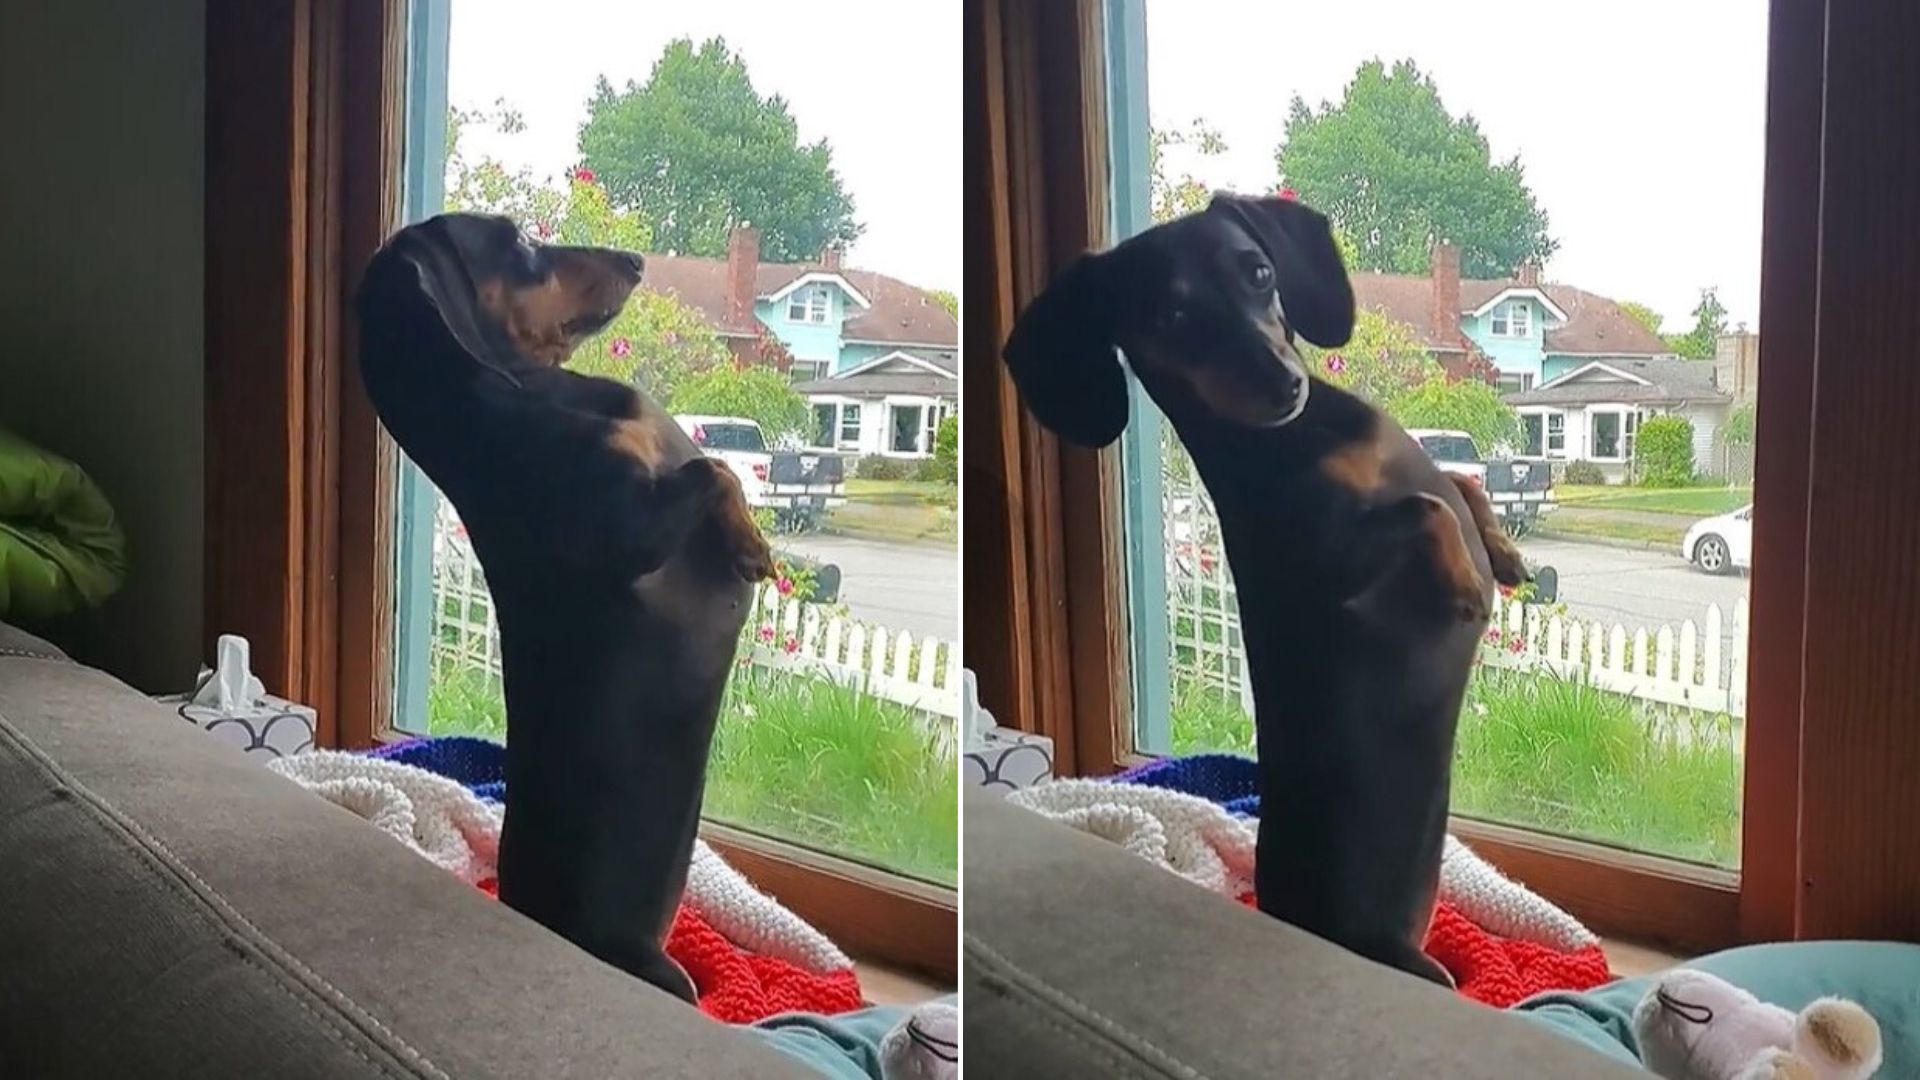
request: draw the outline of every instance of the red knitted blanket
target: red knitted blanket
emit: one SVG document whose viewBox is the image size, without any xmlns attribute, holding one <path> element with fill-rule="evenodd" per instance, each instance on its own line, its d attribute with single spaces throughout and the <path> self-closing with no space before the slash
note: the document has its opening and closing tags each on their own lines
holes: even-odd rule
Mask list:
<svg viewBox="0 0 1920 1080">
<path fill-rule="evenodd" d="M 832 1015 L 863 1008 L 865 1003 L 856 973 L 850 968 L 819 974 L 777 958 L 749 954 L 732 943 L 694 912 L 682 905 L 676 916 L 666 943 L 666 953 L 685 968 L 695 984 L 700 1011 L 719 1021 L 747 1025 L 781 1013 L 798 1011 Z M 482 891 L 497 899 L 497 881 L 489 879 L 478 884 Z"/>
</svg>

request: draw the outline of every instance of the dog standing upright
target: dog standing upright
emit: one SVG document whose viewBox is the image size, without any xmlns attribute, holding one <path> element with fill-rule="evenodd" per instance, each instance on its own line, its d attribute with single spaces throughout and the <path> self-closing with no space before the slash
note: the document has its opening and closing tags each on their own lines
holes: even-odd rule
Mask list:
<svg viewBox="0 0 1920 1080">
<path fill-rule="evenodd" d="M 617 315 L 644 272 L 640 255 L 604 249 L 535 244 L 506 218 L 451 213 L 401 231 L 371 260 L 358 297 L 363 381 L 387 430 L 457 508 L 487 576 L 499 622 L 508 717 L 507 802 L 499 862 L 500 899 L 616 966 L 691 1001 L 695 988 L 661 948 L 684 887 L 698 822 L 712 735 L 754 582 L 771 574 L 771 556 L 727 467 L 703 455 L 663 409 L 632 387 L 567 371 L 558 365 Z"/>
<path fill-rule="evenodd" d="M 1449 986 L 1452 979 L 1421 950 L 1437 894 L 1457 717 L 1490 608 L 1493 583 L 1523 581 L 1525 570 L 1478 488 L 1443 475 L 1400 427 L 1363 400 L 1311 376 L 1295 349 L 1296 335 L 1325 348 L 1346 343 L 1356 319 L 1353 292 L 1326 219 L 1296 201 L 1221 195 L 1205 210 L 1165 224 L 1068 266 L 1022 314 L 1003 353 L 1025 402 L 1041 423 L 1076 445 L 1100 447 L 1116 439 L 1128 421 L 1128 394 L 1116 348 L 1172 424 L 1215 502 L 1238 596 L 1253 689 L 1262 808 L 1257 846 L 1256 889 L 1260 909 L 1376 960 Z"/>
</svg>

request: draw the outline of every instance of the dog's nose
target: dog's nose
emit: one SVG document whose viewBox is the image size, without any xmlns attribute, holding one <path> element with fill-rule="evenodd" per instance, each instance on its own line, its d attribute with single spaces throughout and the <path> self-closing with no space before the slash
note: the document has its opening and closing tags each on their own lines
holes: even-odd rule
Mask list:
<svg viewBox="0 0 1920 1080">
<path fill-rule="evenodd" d="M 640 276 L 644 270 L 644 259 L 641 254 L 629 252 L 621 252 L 620 257 L 631 270 L 636 277 Z"/>
</svg>

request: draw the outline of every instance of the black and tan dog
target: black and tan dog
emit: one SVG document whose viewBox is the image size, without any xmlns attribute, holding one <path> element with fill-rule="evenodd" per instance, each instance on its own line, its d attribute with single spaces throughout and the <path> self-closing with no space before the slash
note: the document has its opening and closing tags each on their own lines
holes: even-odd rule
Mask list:
<svg viewBox="0 0 1920 1080">
<path fill-rule="evenodd" d="M 1261 909 L 1381 962 L 1446 984 L 1449 976 L 1421 950 L 1434 905 L 1446 825 L 1455 727 L 1471 665 L 1485 628 L 1494 581 L 1518 583 L 1525 571 L 1478 488 L 1444 476 L 1399 426 L 1359 398 L 1311 377 L 1295 349 L 1296 336 L 1325 347 L 1347 342 L 1356 316 L 1351 286 L 1326 219 L 1295 201 L 1220 196 L 1204 211 L 1170 222 L 1070 266 L 1024 311 L 1004 353 L 1026 404 L 1043 424 L 1077 445 L 1099 447 L 1115 440 L 1128 421 L 1128 394 L 1116 347 L 1179 434 L 1218 509 L 1226 552 L 1237 586 L 1255 701 L 1262 807 L 1255 875 Z"/>
<path fill-rule="evenodd" d="M 582 341 L 611 323 L 643 275 L 642 257 L 614 250 L 534 244 L 507 218 L 446 214 L 396 234 L 369 264 L 358 299 L 363 380 L 386 428 L 456 507 L 482 563 L 498 614 L 509 725 L 506 813 L 499 870 L 501 899 L 612 964 L 691 1001 L 694 987 L 661 949 L 689 870 L 713 731 L 754 582 L 771 573 L 771 556 L 728 469 L 703 455 L 662 408 L 633 388 L 560 368 Z"/>
</svg>

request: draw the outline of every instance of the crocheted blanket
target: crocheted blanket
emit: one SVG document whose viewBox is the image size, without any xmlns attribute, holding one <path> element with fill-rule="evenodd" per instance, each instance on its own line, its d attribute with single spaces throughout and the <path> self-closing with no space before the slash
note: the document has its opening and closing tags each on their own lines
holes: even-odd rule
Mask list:
<svg viewBox="0 0 1920 1080">
<path fill-rule="evenodd" d="M 817 929 L 755 887 L 703 842 L 697 842 L 683 899 L 666 942 L 666 950 L 693 978 L 702 1012 L 728 1023 L 752 1023 L 786 1011 L 843 1014 L 866 1004 L 850 959 Z M 365 755 L 320 751 L 273 760 L 268 767 L 364 818 L 427 859 L 497 898 L 496 869 L 505 784 L 503 747 L 485 740 L 447 736 L 394 745 Z"/>
<path fill-rule="evenodd" d="M 1220 754 L 1159 761 L 1105 781 L 1061 780 L 1011 793 L 1008 800 L 1110 841 L 1213 892 L 1252 904 L 1258 804 L 1256 765 L 1249 759 Z M 1462 995 L 1501 1009 L 1542 991 L 1588 989 L 1613 979 L 1596 937 L 1568 913 L 1498 871 L 1453 836 L 1445 838 L 1438 908 L 1424 949 L 1453 975 Z"/>
</svg>

